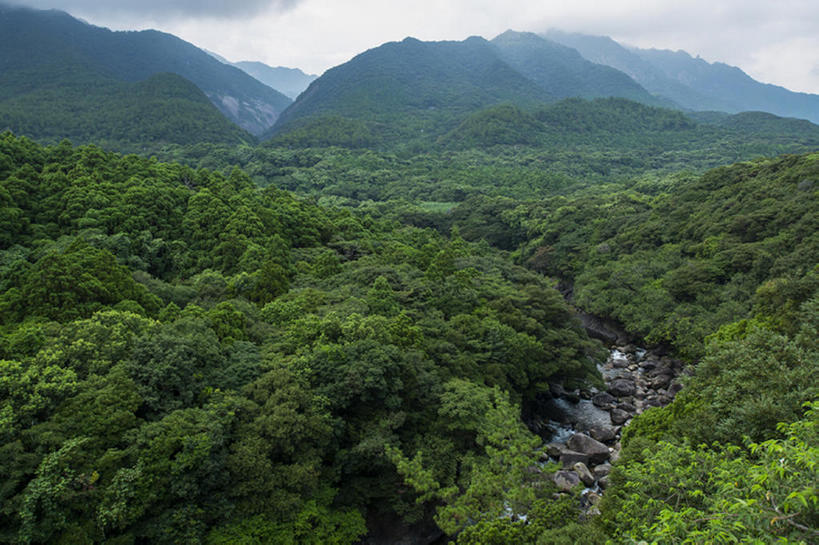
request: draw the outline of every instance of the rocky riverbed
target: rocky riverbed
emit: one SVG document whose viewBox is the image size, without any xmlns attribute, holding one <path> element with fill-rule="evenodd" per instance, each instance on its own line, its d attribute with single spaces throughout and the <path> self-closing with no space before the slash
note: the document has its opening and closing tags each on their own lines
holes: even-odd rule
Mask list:
<svg viewBox="0 0 819 545">
<path fill-rule="evenodd" d="M 605 363 L 597 365 L 607 385 L 604 390 L 593 389 L 568 391 L 558 385 L 551 387 L 551 398 L 541 402 L 538 413 L 541 417 L 530 422 L 532 426 L 546 441 L 542 461 L 558 462 L 564 467 L 554 474 L 553 478 L 559 490 L 568 491 L 582 483 L 585 487 L 582 497 L 590 512 L 595 513 L 595 507 L 607 485 L 611 464 L 619 457 L 621 432 L 634 416 L 649 408 L 667 405 L 682 388 L 679 378 L 683 371 L 682 362 L 662 354 L 661 350 L 647 350 L 631 344 L 613 346 Z"/>
</svg>

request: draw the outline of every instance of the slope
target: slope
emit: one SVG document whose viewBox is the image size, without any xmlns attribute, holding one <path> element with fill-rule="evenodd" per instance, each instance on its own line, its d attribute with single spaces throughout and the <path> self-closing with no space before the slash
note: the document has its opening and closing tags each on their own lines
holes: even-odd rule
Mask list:
<svg viewBox="0 0 819 545">
<path fill-rule="evenodd" d="M 360 54 L 348 62 L 329 70 L 319 78 L 282 114 L 274 130 L 278 132 L 290 130 L 312 118 L 324 116 L 338 116 L 365 120 L 372 123 L 390 123 L 389 131 L 400 137 L 438 131 L 459 116 L 483 107 L 503 102 L 509 102 L 524 106 L 532 106 L 554 100 L 553 96 L 520 74 L 500 59 L 495 48 L 483 38 L 472 37 L 462 42 L 424 42 L 411 38 L 398 42 L 388 43 Z"/>
<path fill-rule="evenodd" d="M 814 122 L 819 121 L 819 96 L 802 93 L 795 93 L 783 88 L 758 82 L 737 68 L 721 63 L 710 63 L 698 58 L 693 58 L 684 51 L 645 50 L 625 47 L 610 38 L 550 30 L 545 37 L 577 50 L 588 60 L 616 68 L 628 74 L 652 93 L 669 98 L 685 108 L 696 110 L 717 110 L 733 113 L 749 110 L 762 110 L 781 116 L 805 118 Z"/>
<path fill-rule="evenodd" d="M 295 100 L 318 76 L 313 74 L 307 74 L 298 68 L 276 67 L 272 67 L 264 63 L 256 61 L 242 61 L 232 64 L 253 77 L 272 88 Z"/>
<path fill-rule="evenodd" d="M 4 38 L 0 43 L 0 63 L 5 93 L 1 98 L 8 98 L 34 89 L 49 79 L 49 85 L 59 86 L 61 80 L 49 78 L 59 66 L 80 64 L 97 73 L 122 82 L 138 82 L 160 72 L 175 73 L 193 82 L 226 117 L 252 133 L 259 134 L 272 125 L 280 113 L 290 102 L 288 98 L 251 77 L 237 68 L 224 65 L 200 49 L 174 36 L 156 31 L 116 32 L 87 24 L 59 11 L 41 11 L 0 5 L 0 33 Z"/>
<path fill-rule="evenodd" d="M 71 79 L 62 79 L 58 85 L 45 85 L 0 101 L 0 130 L 8 129 L 15 133 L 32 137 L 45 142 L 52 142 L 67 138 L 77 143 L 94 143 L 123 151 L 153 151 L 166 144 L 188 145 L 203 142 L 233 145 L 253 140 L 252 136 L 225 118 L 191 82 L 175 74 L 161 73 L 136 83 L 122 82 L 108 78 L 78 65 L 67 65 Z M 0 81 L 0 94 L 5 89 Z"/>
<path fill-rule="evenodd" d="M 575 50 L 543 38 L 533 33 L 517 32 L 509 30 L 493 39 L 492 43 L 497 49 L 501 58 L 511 66 L 556 97 L 564 98 L 573 97 L 593 98 L 604 97 L 621 97 L 653 105 L 672 105 L 667 101 L 661 100 L 653 96 L 625 73 L 608 66 L 588 61 Z"/>
</svg>

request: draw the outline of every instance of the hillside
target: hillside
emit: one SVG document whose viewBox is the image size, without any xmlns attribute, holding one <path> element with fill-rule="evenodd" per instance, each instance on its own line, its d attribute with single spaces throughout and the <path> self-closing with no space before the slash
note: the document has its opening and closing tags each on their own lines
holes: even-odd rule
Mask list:
<svg viewBox="0 0 819 545">
<path fill-rule="evenodd" d="M 566 33 L 552 30 L 545 34 L 550 39 L 576 49 L 588 60 L 613 67 L 628 74 L 653 94 L 667 97 L 683 107 L 694 110 L 717 110 L 732 113 L 753 110 L 766 111 L 780 116 L 801 118 L 819 123 L 819 95 L 793 92 L 781 87 L 757 82 L 738 68 L 719 62 L 711 63 L 699 58 L 695 58 L 683 51 L 672 52 L 666 50 L 627 48 L 606 37 Z"/>
<path fill-rule="evenodd" d="M 412 38 L 386 44 L 362 53 L 346 63 L 329 70 L 311 84 L 280 118 L 274 130 L 284 131 L 297 126 L 305 120 L 322 116 L 338 116 L 379 123 L 391 122 L 395 131 L 404 137 L 416 135 L 423 131 L 437 131 L 457 116 L 489 105 L 506 102 L 529 106 L 553 100 L 552 96 L 502 61 L 491 44 L 482 38 L 473 37 L 461 42 L 422 42 Z"/>
<path fill-rule="evenodd" d="M 0 43 L 1 99 L 15 98 L 45 87 L 59 91 L 63 81 L 68 87 L 72 83 L 63 79 L 71 76 L 71 71 L 63 68 L 80 66 L 94 74 L 125 83 L 139 82 L 159 73 L 173 73 L 192 81 L 226 117 L 252 134 L 260 134 L 275 122 L 279 114 L 291 102 L 288 98 L 251 77 L 237 68 L 224 65 L 200 49 L 171 35 L 155 31 L 117 32 L 87 24 L 59 11 L 41 11 L 0 5 L 0 34 L 5 37 Z"/>
<path fill-rule="evenodd" d="M 258 80 L 294 100 L 308 87 L 311 82 L 318 78 L 318 75 L 308 74 L 297 68 L 277 67 L 272 67 L 259 61 L 240 61 L 233 64 Z"/>
<path fill-rule="evenodd" d="M 543 38 L 533 33 L 514 32 L 509 30 L 490 41 L 498 50 L 501 58 L 511 66 L 554 96 L 559 98 L 578 97 L 584 98 L 615 97 L 625 98 L 648 104 L 670 106 L 670 102 L 661 100 L 653 96 L 626 74 L 616 69 L 586 60 L 575 50 Z"/>
<path fill-rule="evenodd" d="M 165 144 L 188 145 L 205 142 L 232 145 L 252 141 L 253 137 L 224 117 L 198 88 L 189 81 L 175 74 L 157 74 L 137 83 L 122 82 L 86 69 L 78 65 L 64 65 L 60 68 L 71 72 L 57 83 L 49 81 L 25 93 L 19 93 L 0 101 L 0 130 L 10 130 L 16 134 L 27 135 L 45 142 L 54 142 L 67 138 L 77 143 L 93 142 L 115 149 L 134 152 L 153 152 Z M 7 89 L 4 78 L 0 78 L 0 93 Z"/>
</svg>

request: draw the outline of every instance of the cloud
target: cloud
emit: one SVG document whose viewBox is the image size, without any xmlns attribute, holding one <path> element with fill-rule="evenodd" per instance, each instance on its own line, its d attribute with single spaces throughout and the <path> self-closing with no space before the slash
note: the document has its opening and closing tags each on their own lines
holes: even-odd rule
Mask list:
<svg viewBox="0 0 819 545">
<path fill-rule="evenodd" d="M 249 19 L 265 13 L 286 11 L 296 6 L 302 0 L 114 0 L 110 1 L 100 0 L 12 0 L 13 3 L 39 9 L 57 9 L 88 17 L 97 17 L 118 19 L 132 17 L 157 20 L 168 19 L 207 19 L 212 18 L 235 19 Z"/>
</svg>

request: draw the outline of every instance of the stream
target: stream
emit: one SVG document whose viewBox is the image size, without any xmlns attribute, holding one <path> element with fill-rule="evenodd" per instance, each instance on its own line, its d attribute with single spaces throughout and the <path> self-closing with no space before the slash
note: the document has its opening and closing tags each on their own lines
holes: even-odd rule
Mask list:
<svg viewBox="0 0 819 545">
<path fill-rule="evenodd" d="M 650 350 L 630 344 L 616 344 L 611 346 L 607 360 L 597 365 L 605 383 L 605 389 L 574 390 L 569 392 L 558 385 L 551 387 L 551 397 L 539 403 L 536 417 L 530 421 L 530 427 L 545 440 L 542 463 L 559 462 L 563 468 L 552 476 L 559 489 L 567 492 L 582 483 L 584 487 L 580 497 L 588 514 L 597 514 L 597 504 L 607 485 L 611 464 L 619 457 L 621 432 L 634 416 L 649 408 L 667 405 L 681 389 L 679 377 L 683 370 L 681 361 L 664 355 L 663 350 Z"/>
</svg>

